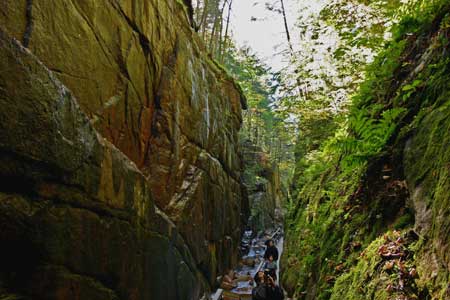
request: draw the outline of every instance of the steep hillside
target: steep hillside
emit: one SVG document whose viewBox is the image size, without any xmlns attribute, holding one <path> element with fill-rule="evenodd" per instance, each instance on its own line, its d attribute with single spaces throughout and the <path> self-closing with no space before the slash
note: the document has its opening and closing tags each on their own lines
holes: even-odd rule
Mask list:
<svg viewBox="0 0 450 300">
<path fill-rule="evenodd" d="M 178 239 L 184 240 L 189 272 L 196 274 L 198 269 L 209 284 L 228 267 L 236 263 L 242 226 L 246 216 L 247 199 L 242 192 L 241 177 L 241 161 L 238 150 L 238 132 L 242 123 L 241 109 L 246 107 L 246 101 L 239 88 L 220 67 L 209 58 L 200 40 L 190 26 L 186 7 L 179 1 L 96 0 L 84 1 L 6 0 L 1 6 L 0 28 L 4 31 L 2 51 L 18 52 L 17 64 L 2 58 L 12 73 L 21 72 L 22 67 L 29 68 L 29 90 L 18 76 L 15 85 L 3 71 L 2 112 L 6 114 L 0 121 L 2 133 L 1 158 L 5 165 L 10 155 L 26 158 L 17 164 L 29 163 L 36 167 L 42 166 L 44 188 L 36 191 L 34 175 L 7 169 L 2 166 L 4 179 L 1 191 L 10 194 L 9 186 L 13 177 L 32 186 L 12 190 L 23 197 L 32 195 L 46 200 L 51 207 L 68 201 L 98 213 L 95 199 L 100 199 L 113 208 L 127 199 L 127 189 L 133 190 L 134 182 L 121 173 L 130 163 L 140 180 L 140 196 L 147 197 L 135 209 L 141 211 L 142 205 L 161 209 L 176 226 L 161 233 L 159 237 L 169 243 L 166 247 L 153 246 L 153 239 L 140 236 L 138 240 L 130 231 L 140 232 L 137 220 L 131 214 L 129 232 L 103 220 L 103 212 L 95 219 L 104 223 L 105 229 L 85 228 L 84 213 L 68 221 L 63 213 L 41 218 L 47 225 L 58 229 L 58 239 L 54 240 L 50 233 L 36 233 L 39 242 L 53 244 L 66 243 L 71 250 L 83 253 L 87 269 L 76 269 L 68 264 L 70 259 L 78 259 L 77 255 L 58 256 L 58 261 L 51 261 L 51 255 L 44 254 L 42 259 L 81 276 L 87 275 L 100 280 L 89 268 L 103 268 L 100 277 L 112 282 L 108 287 L 116 292 L 118 284 L 124 287 L 117 297 L 127 299 L 147 299 L 152 286 L 145 283 L 153 280 L 177 282 L 180 273 L 171 273 L 171 262 L 166 266 L 153 265 L 146 251 L 134 243 L 143 243 L 155 251 L 152 256 L 168 255 Z M 85 189 L 80 182 L 63 182 L 70 187 L 62 197 L 46 184 L 47 178 L 70 176 L 57 170 L 73 160 L 70 153 L 65 153 L 64 141 L 46 139 L 33 103 L 51 99 L 58 103 L 58 97 L 46 99 L 47 94 L 33 94 L 29 103 L 14 91 L 32 94 L 34 87 L 46 83 L 33 73 L 34 63 L 28 67 L 21 57 L 29 54 L 24 50 L 9 50 L 6 36 L 14 37 L 34 55 L 52 74 L 60 81 L 54 89 L 68 88 L 87 118 L 82 125 L 92 126 L 124 155 L 119 162 L 109 158 L 81 163 L 97 165 L 98 170 L 91 174 L 89 170 L 79 174 L 77 179 L 96 187 L 79 193 L 78 188 Z M 194 279 L 192 288 L 166 286 L 156 298 L 164 299 L 181 297 L 187 299 L 205 288 L 202 280 Z M 35 209 L 28 211 L 23 207 L 14 212 L 4 211 L 12 219 L 23 215 L 23 225 L 11 225 L 11 231 L 5 239 L 14 239 L 14 230 L 31 230 L 37 224 L 25 214 L 35 214 Z M 13 101 L 22 106 L 17 113 L 30 128 L 35 127 L 35 143 L 26 144 L 31 131 L 22 136 L 16 130 L 17 123 L 8 110 Z M 121 267 L 121 273 L 134 264 L 143 269 L 134 285 L 112 271 Z M 127 257 L 115 256 L 116 242 L 130 247 Z M 93 147 L 84 138 L 66 141 L 80 147 Z M 70 111 L 64 111 L 69 119 L 65 125 L 77 130 L 76 116 L 70 117 Z M 50 106 L 45 112 L 49 114 L 61 114 L 59 107 Z M 118 265 L 110 268 L 108 264 L 117 260 Z M 27 198 L 33 208 L 35 198 Z M 47 159 L 51 162 L 51 169 L 45 166 Z M 103 193 L 98 185 L 111 191 Z M 86 150 L 86 158 L 95 155 Z M 72 233 L 72 225 L 81 236 Z M 15 141 L 23 146 L 15 149 Z M 102 173 L 105 167 L 111 174 Z M 88 252 L 91 247 L 99 252 Z"/>
<path fill-rule="evenodd" d="M 324 143 L 305 171 L 299 172 L 297 185 L 298 197 L 287 221 L 283 280 L 284 288 L 300 299 L 450 299 L 450 205 L 449 201 L 450 179 L 450 141 L 449 62 L 450 10 L 446 1 L 432 1 L 416 15 L 405 17 L 394 30 L 394 38 L 367 71 L 367 78 L 354 99 L 349 118 L 349 134 L 338 131 L 335 137 Z"/>
</svg>

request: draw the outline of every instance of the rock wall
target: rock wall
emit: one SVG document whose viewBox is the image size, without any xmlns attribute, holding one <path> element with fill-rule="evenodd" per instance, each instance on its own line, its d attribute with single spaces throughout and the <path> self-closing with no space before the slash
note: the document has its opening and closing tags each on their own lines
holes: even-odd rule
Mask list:
<svg viewBox="0 0 450 300">
<path fill-rule="evenodd" d="M 420 277 L 418 285 L 427 288 L 434 299 L 450 299 L 450 150 L 450 101 L 444 96 L 442 103 L 438 103 L 425 115 L 418 116 L 413 125 L 413 134 L 407 139 L 404 149 L 404 165 L 407 185 L 411 196 L 408 204 L 414 211 L 415 222 L 414 227 L 415 231 L 424 238 L 421 245 L 416 254 L 416 264 Z"/>
<path fill-rule="evenodd" d="M 270 161 L 267 154 L 260 147 L 255 145 L 249 140 L 245 140 L 241 142 L 242 147 L 243 158 L 245 169 L 243 177 L 243 181 L 248 192 L 250 215 L 248 225 L 256 232 L 265 230 L 269 228 L 273 228 L 277 225 L 281 225 L 282 221 L 282 215 L 281 208 L 282 206 L 283 192 L 278 166 Z"/>
<path fill-rule="evenodd" d="M 189 25 L 188 13 L 182 2 L 174 0 L 162 1 L 115 0 L 55 1 L 33 0 L 5 0 L 0 7 L 0 27 L 27 47 L 75 96 L 80 107 L 96 130 L 133 162 L 146 179 L 150 198 L 174 222 L 192 254 L 195 264 L 210 283 L 227 267 L 236 262 L 243 216 L 241 212 L 246 203 L 240 182 L 241 163 L 238 152 L 238 133 L 242 121 L 241 110 L 246 104 L 240 90 L 224 71 L 209 58 L 200 41 Z M 119 178 L 109 176 L 101 185 L 115 186 Z M 124 187 L 118 186 L 117 195 L 122 195 Z M 55 150 L 48 156 L 63 154 Z M 117 168 L 114 163 L 109 160 L 110 168 Z M 64 154 L 68 161 L 73 160 L 68 154 Z M 9 141 L 4 140 L 5 148 Z M 78 246 L 80 252 L 84 246 Z"/>
<path fill-rule="evenodd" d="M 0 295 L 13 294 L 32 299 L 199 299 L 208 286 L 199 271 L 188 247 L 172 222 L 155 207 L 146 178 L 131 161 L 96 132 L 72 95 L 43 64 L 26 49 L 0 31 L 0 106 L 0 206 L 1 240 L 0 259 Z"/>
</svg>

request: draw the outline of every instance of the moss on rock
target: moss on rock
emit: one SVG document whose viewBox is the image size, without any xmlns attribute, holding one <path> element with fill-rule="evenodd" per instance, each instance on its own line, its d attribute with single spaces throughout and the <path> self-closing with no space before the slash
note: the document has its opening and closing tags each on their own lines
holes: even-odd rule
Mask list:
<svg viewBox="0 0 450 300">
<path fill-rule="evenodd" d="M 286 224 L 287 240 L 283 262 L 284 270 L 282 280 L 289 293 L 300 299 L 450 299 L 449 275 L 450 271 L 450 218 L 450 201 L 448 196 L 450 189 L 450 145 L 449 74 L 449 43 L 444 37 L 448 36 L 448 5 L 439 0 L 438 7 L 431 3 L 425 14 L 417 18 L 414 39 L 400 33 L 406 25 L 401 22 L 396 36 L 387 49 L 368 70 L 367 82 L 362 86 L 359 94 L 354 100 L 353 114 L 366 114 L 375 123 L 379 122 L 384 111 L 402 110 L 392 132 L 377 151 L 364 153 L 355 152 L 363 157 L 362 163 L 353 168 L 341 163 L 350 161 L 355 158 L 349 149 L 339 153 L 327 161 L 317 160 L 301 172 L 308 182 L 302 182 L 296 205 L 292 210 Z M 392 240 L 393 229 L 404 230 L 400 238 L 410 235 L 411 229 L 418 239 L 401 245 L 405 255 L 397 259 L 388 259 L 380 254 L 387 240 Z M 355 141 L 367 146 L 372 142 L 359 137 Z M 377 85 L 386 87 L 375 95 Z M 320 157 L 322 149 L 316 155 Z"/>
</svg>

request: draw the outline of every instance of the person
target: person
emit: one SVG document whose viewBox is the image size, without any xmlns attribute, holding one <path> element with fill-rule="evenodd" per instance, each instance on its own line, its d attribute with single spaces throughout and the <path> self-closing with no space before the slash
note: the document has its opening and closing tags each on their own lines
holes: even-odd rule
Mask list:
<svg viewBox="0 0 450 300">
<path fill-rule="evenodd" d="M 263 269 L 264 267 L 264 270 L 268 271 L 268 272 L 272 278 L 276 278 L 277 264 L 278 263 L 274 260 L 274 256 L 272 255 L 270 255 L 268 259 L 265 263 Z"/>
<path fill-rule="evenodd" d="M 264 272 L 263 270 L 259 270 L 255 275 L 254 278 L 254 282 L 255 282 L 258 287 L 259 285 L 264 283 Z"/>
<path fill-rule="evenodd" d="M 230 269 L 226 273 L 223 277 L 222 279 L 221 288 L 225 290 L 231 290 L 237 286 L 237 284 L 235 276 L 236 276 L 234 271 Z"/>
<path fill-rule="evenodd" d="M 249 281 L 252 283 L 253 281 L 250 275 L 250 274 L 239 276 L 238 277 L 236 273 L 233 269 L 229 269 L 223 277 L 222 279 L 221 288 L 227 290 L 231 290 L 236 287 L 238 286 L 238 282 L 241 281 Z"/>
<path fill-rule="evenodd" d="M 257 276 L 259 284 L 253 289 L 252 294 L 252 300 L 283 300 L 284 296 L 283 292 L 279 286 L 275 283 L 275 279 L 269 275 L 261 271 L 257 273 Z M 262 272 L 264 278 L 262 282 L 259 279 Z"/>
<path fill-rule="evenodd" d="M 264 255 L 264 259 L 267 260 L 268 260 L 271 255 L 273 256 L 273 260 L 276 261 L 278 261 L 279 256 L 278 249 L 276 248 L 272 239 L 270 239 L 267 243 L 267 247 Z"/>
</svg>

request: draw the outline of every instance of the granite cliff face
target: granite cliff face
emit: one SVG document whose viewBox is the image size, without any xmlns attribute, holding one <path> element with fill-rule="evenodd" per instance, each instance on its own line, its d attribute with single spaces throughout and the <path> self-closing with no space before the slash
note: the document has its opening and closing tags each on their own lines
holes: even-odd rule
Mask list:
<svg viewBox="0 0 450 300">
<path fill-rule="evenodd" d="M 0 238 L 2 242 L 0 278 L 2 293 L 12 292 L 38 299 L 198 299 L 207 286 L 198 270 L 187 246 L 173 223 L 155 207 L 146 178 L 127 157 L 97 133 L 68 90 L 27 50 L 1 32 L 0 39 L 1 66 L 0 87 L 0 125 L 0 162 L 1 166 L 0 219 L 2 226 Z"/>
<path fill-rule="evenodd" d="M 207 285 L 236 260 L 246 198 L 241 191 L 241 162 L 238 151 L 238 133 L 241 123 L 241 109 L 246 107 L 244 98 L 235 84 L 206 54 L 201 43 L 190 27 L 187 8 L 178 1 L 91 0 L 87 1 L 18 1 L 6 0 L 1 7 L 0 27 L 3 31 L 2 62 L 14 76 L 2 73 L 2 92 L 1 145 L 3 188 L 2 202 L 5 222 L 10 218 L 21 220 L 10 224 L 11 230 L 3 239 L 26 241 L 29 235 L 36 236 L 36 248 L 42 248 L 43 254 L 35 259 L 37 269 L 29 276 L 40 276 L 47 265 L 60 271 L 48 271 L 48 281 L 63 285 L 77 282 L 80 289 L 100 286 L 122 299 L 150 299 L 147 294 L 154 289 L 161 292 L 155 299 L 195 299 Z M 43 285 L 32 290 L 37 293 L 54 293 L 54 299 L 62 299 L 57 290 Z M 159 288 L 148 283 L 153 280 L 190 285 Z M 29 49 L 31 54 L 10 41 L 7 36 L 14 37 Z M 57 126 L 63 126 L 71 130 L 69 138 Z M 70 102 L 69 108 L 57 106 L 64 100 Z M 83 259 L 81 270 L 75 266 L 78 259 Z M 4 274 L 10 275 L 15 272 L 12 265 Z M 62 298 L 76 299 L 75 293 Z M 30 77 L 25 83 L 19 74 Z M 77 135 L 82 128 L 90 133 Z M 22 183 L 26 190 L 22 190 L 16 181 Z M 51 97 L 45 89 L 53 89 Z M 45 130 L 46 126 L 53 126 L 54 130 Z"/>
</svg>

